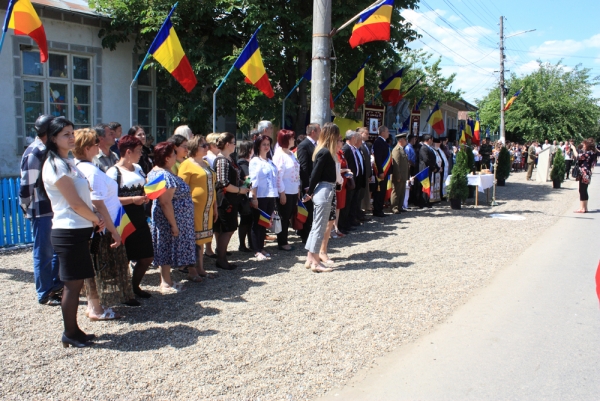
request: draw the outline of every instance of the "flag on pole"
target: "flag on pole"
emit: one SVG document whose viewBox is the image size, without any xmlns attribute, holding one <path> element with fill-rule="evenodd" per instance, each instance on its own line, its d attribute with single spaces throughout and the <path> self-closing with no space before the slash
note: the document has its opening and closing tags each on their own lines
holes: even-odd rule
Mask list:
<svg viewBox="0 0 600 401">
<path fill-rule="evenodd" d="M 366 60 L 358 71 L 355 76 L 352 80 L 348 85 L 348 87 L 355 97 L 356 98 L 355 102 L 354 111 L 356 112 L 360 106 L 364 105 L 364 80 L 365 68 Z"/>
<path fill-rule="evenodd" d="M 417 103 L 415 107 L 415 111 L 420 111 L 420 106 L 422 103 L 424 99 L 425 95 L 423 95 L 419 101 Z"/>
<path fill-rule="evenodd" d="M 426 193 L 429 197 L 431 194 L 430 184 L 429 173 L 429 167 L 427 167 L 419 173 L 414 177 L 421 183 L 422 187 L 422 192 Z"/>
<path fill-rule="evenodd" d="M 439 107 L 439 102 L 437 102 L 434 108 L 428 117 L 427 122 L 431 125 L 435 132 L 439 135 L 443 133 L 445 129 L 444 126 L 443 116 L 441 111 Z"/>
<path fill-rule="evenodd" d="M 260 209 L 258 209 L 258 210 L 260 214 L 258 221 L 258 224 L 266 228 L 270 228 L 271 226 L 271 216 L 270 216 L 265 212 Z"/>
<path fill-rule="evenodd" d="M 461 122 L 460 131 L 461 135 L 460 140 L 460 144 L 465 144 L 467 143 L 466 134 L 464 126 L 464 123 Z"/>
<path fill-rule="evenodd" d="M 466 125 L 465 129 L 466 137 L 467 140 L 471 140 L 472 142 L 474 127 L 474 122 L 472 119 L 468 119 Z"/>
<path fill-rule="evenodd" d="M 8 4 L 5 18 L 3 26 L 3 34 L 5 34 L 9 28 L 14 30 L 14 35 L 23 35 L 31 37 L 35 41 L 39 48 L 40 52 L 40 60 L 42 64 L 48 60 L 48 52 L 47 41 L 44 27 L 40 19 L 32 5 L 30 0 L 10 0 Z"/>
<path fill-rule="evenodd" d="M 402 68 L 390 77 L 379 86 L 381 93 L 382 100 L 386 103 L 391 103 L 392 106 L 395 106 L 402 98 L 400 91 L 402 82 L 403 68 Z"/>
<path fill-rule="evenodd" d="M 174 11 L 176 6 L 174 6 L 167 17 L 148 51 L 177 81 L 181 84 L 188 93 L 196 86 L 197 80 L 187 57 L 182 47 L 171 21 L 171 16 Z"/>
<path fill-rule="evenodd" d="M 512 105 L 518 96 L 520 95 L 521 91 L 524 88 L 522 88 L 516 92 L 506 104 L 504 108 L 504 111 L 507 111 Z"/>
<path fill-rule="evenodd" d="M 245 82 L 254 86 L 262 92 L 269 98 L 274 98 L 274 93 L 265 68 L 263 62 L 257 37 L 260 28 L 257 29 L 236 61 L 234 67 L 240 70 L 245 76 Z"/>
<path fill-rule="evenodd" d="M 361 14 L 357 22 L 353 28 L 352 35 L 349 41 L 352 48 L 354 48 L 365 43 L 376 41 L 390 41 L 390 29 L 394 0 L 385 0 L 378 4 L 369 8 Z"/>
<path fill-rule="evenodd" d="M 124 244 L 127 237 L 133 233 L 136 229 L 135 227 L 127 215 L 122 205 L 118 212 L 115 220 L 114 225 L 121 238 L 122 243 Z"/>
<path fill-rule="evenodd" d="M 473 144 L 478 146 L 480 143 L 481 138 L 480 133 L 480 123 L 479 116 L 477 115 L 475 124 L 473 136 L 472 141 Z"/>
<path fill-rule="evenodd" d="M 152 200 L 157 199 L 161 195 L 166 192 L 167 188 L 166 187 L 166 181 L 163 173 L 156 178 L 151 182 L 148 183 L 143 187 L 147 197 Z"/>
<path fill-rule="evenodd" d="M 301 200 L 302 199 L 298 199 L 297 210 L 297 220 L 303 223 L 307 221 L 308 216 L 308 212 L 306 207 Z"/>
</svg>

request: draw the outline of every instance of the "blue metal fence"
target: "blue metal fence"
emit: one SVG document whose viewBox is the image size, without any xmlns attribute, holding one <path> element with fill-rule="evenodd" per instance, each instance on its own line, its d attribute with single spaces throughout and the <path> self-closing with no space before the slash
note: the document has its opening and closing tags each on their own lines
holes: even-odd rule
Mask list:
<svg viewBox="0 0 600 401">
<path fill-rule="evenodd" d="M 26 219 L 19 205 L 19 195 L 20 178 L 5 178 L 0 181 L 0 215 L 2 219 L 0 226 L 0 246 L 4 246 L 29 243 L 33 242 L 32 235 L 32 230 L 30 221 Z"/>
</svg>

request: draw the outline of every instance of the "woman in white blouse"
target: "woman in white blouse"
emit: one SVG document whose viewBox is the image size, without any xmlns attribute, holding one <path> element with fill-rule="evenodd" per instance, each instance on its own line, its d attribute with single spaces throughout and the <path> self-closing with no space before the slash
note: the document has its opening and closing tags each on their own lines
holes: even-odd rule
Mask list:
<svg viewBox="0 0 600 401">
<path fill-rule="evenodd" d="M 298 160 L 290 150 L 294 146 L 295 140 L 295 133 L 290 130 L 280 130 L 277 135 L 277 141 L 278 145 L 273 157 L 273 162 L 277 168 L 277 187 L 279 195 L 277 199 L 277 206 L 282 225 L 282 231 L 277 236 L 278 246 L 280 250 L 291 251 L 295 248 L 288 243 L 288 231 L 290 219 L 298 203 L 298 197 L 300 185 L 300 166 Z"/>
<path fill-rule="evenodd" d="M 261 211 L 271 217 L 275 208 L 276 199 L 279 195 L 277 185 L 277 168 L 273 163 L 270 156 L 271 144 L 271 140 L 270 136 L 260 135 L 254 140 L 254 156 L 251 160 L 249 166 L 249 173 L 252 184 L 252 196 L 251 205 L 254 209 L 253 211 L 252 234 L 252 244 L 255 249 L 255 255 L 260 261 L 269 259 L 271 255 L 264 250 L 264 245 L 266 233 L 266 228 L 258 222 L 261 216 Z"/>
</svg>

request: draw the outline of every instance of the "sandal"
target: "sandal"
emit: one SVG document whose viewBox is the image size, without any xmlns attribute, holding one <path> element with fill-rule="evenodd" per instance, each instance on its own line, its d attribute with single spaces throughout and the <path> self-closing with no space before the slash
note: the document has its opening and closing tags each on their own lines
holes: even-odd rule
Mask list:
<svg viewBox="0 0 600 401">
<path fill-rule="evenodd" d="M 188 267 L 181 267 L 177 270 L 180 272 L 184 274 L 188 274 L 189 272 Z"/>
<path fill-rule="evenodd" d="M 336 233 L 332 231 L 330 235 L 330 238 L 335 239 L 340 238 L 340 236 Z"/>
<path fill-rule="evenodd" d="M 191 282 L 201 283 L 203 280 L 201 276 L 199 275 L 197 275 L 192 277 L 188 276 L 187 275 L 187 280 Z"/>
<path fill-rule="evenodd" d="M 103 321 L 119 319 L 123 317 L 123 316 L 115 312 L 110 308 L 106 308 L 103 310 L 103 314 L 98 317 L 94 317 L 89 315 L 89 311 L 86 311 L 87 317 L 88 315 L 89 320 L 94 321 Z"/>
<path fill-rule="evenodd" d="M 333 269 L 325 267 L 319 264 L 320 265 L 311 264 L 311 268 L 312 272 L 319 273 L 323 273 L 332 272 L 333 270 Z"/>
<path fill-rule="evenodd" d="M 261 253 L 256 253 L 255 256 L 256 257 L 258 261 L 265 261 L 270 259 L 271 258 Z"/>
<path fill-rule="evenodd" d="M 346 235 L 339 231 L 337 231 L 336 234 L 338 237 L 338 238 L 342 238 L 346 236 Z"/>
</svg>

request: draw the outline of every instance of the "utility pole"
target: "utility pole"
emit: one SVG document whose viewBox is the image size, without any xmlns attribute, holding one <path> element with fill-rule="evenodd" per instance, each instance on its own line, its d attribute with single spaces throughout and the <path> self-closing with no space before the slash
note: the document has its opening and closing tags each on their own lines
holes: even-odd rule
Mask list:
<svg viewBox="0 0 600 401">
<path fill-rule="evenodd" d="M 322 126 L 331 120 L 331 114 L 329 98 L 330 96 L 330 56 L 331 54 L 330 43 L 332 0 L 314 0 L 313 5 L 313 30 L 312 53 L 311 107 L 310 122 L 319 124 Z"/>
<path fill-rule="evenodd" d="M 504 72 L 505 74 L 504 65 L 505 56 L 504 53 L 504 43 L 503 22 L 504 18 L 502 15 L 500 18 L 500 40 L 499 44 L 500 48 L 500 78 L 499 82 L 500 88 L 500 140 L 503 144 L 506 143 L 505 132 L 505 113 L 504 109 L 505 99 L 505 83 Z"/>
</svg>

